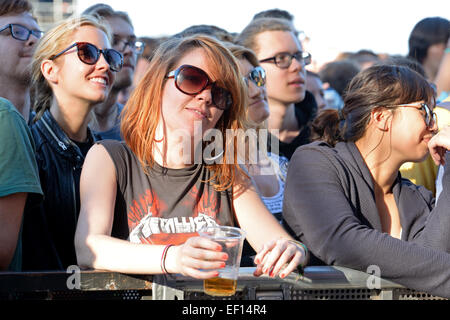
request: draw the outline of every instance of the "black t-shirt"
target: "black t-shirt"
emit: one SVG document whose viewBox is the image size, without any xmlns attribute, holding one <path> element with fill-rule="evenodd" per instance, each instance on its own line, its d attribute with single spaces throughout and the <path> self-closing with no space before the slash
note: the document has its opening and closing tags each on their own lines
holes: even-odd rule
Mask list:
<svg viewBox="0 0 450 320">
<path fill-rule="evenodd" d="M 123 239 L 127 239 L 134 243 L 163 244 L 182 244 L 190 237 L 197 235 L 197 231 L 205 225 L 234 225 L 231 195 L 228 191 L 218 192 L 208 181 L 213 173 L 203 165 L 199 164 L 181 169 L 173 169 L 165 168 L 155 163 L 146 175 L 138 159 L 125 143 L 112 140 L 105 140 L 97 142 L 105 147 L 115 164 L 117 180 L 117 191 L 112 236 Z"/>
<path fill-rule="evenodd" d="M 308 91 L 306 91 L 304 100 L 296 104 L 295 105 L 295 114 L 298 124 L 301 129 L 299 135 L 292 140 L 291 142 L 287 143 L 279 141 L 279 154 L 289 159 L 291 158 L 296 149 L 300 146 L 310 143 L 311 129 L 310 125 L 313 120 L 316 116 L 317 112 L 317 104 L 313 95 Z M 269 135 L 268 140 L 268 151 L 272 152 L 270 145 L 271 138 L 277 140 L 277 138 L 273 136 Z"/>
</svg>

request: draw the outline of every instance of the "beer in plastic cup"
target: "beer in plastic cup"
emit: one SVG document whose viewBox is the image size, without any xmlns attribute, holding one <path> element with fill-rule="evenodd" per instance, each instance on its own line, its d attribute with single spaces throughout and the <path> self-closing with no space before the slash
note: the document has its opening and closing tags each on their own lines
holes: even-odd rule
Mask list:
<svg viewBox="0 0 450 320">
<path fill-rule="evenodd" d="M 225 267 L 217 270 L 219 273 L 218 277 L 204 280 L 204 292 L 209 295 L 216 296 L 230 296 L 235 294 L 236 290 L 243 245 L 245 237 L 245 232 L 239 228 L 224 226 L 210 226 L 202 228 L 199 232 L 199 235 L 215 241 L 222 246 L 222 251 L 228 254 L 228 259 Z"/>
</svg>

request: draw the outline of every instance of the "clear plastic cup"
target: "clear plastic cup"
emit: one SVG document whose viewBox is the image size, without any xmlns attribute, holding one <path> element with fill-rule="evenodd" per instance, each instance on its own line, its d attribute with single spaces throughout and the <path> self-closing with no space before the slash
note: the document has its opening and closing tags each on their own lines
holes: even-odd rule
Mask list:
<svg viewBox="0 0 450 320">
<path fill-rule="evenodd" d="M 204 292 L 209 295 L 216 296 L 230 296 L 235 294 L 236 290 L 243 245 L 246 234 L 244 231 L 238 228 L 226 226 L 208 226 L 203 228 L 198 232 L 201 237 L 205 237 L 216 242 L 222 246 L 222 251 L 228 254 L 228 258 L 225 267 L 217 270 L 219 273 L 218 277 L 204 280 Z"/>
</svg>

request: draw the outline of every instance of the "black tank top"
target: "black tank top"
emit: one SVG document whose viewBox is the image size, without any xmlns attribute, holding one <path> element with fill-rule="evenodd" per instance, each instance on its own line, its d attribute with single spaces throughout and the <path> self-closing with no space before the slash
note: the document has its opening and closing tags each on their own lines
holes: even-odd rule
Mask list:
<svg viewBox="0 0 450 320">
<path fill-rule="evenodd" d="M 203 164 L 198 164 L 182 169 L 171 169 L 155 164 L 146 175 L 138 159 L 125 143 L 112 140 L 105 140 L 97 142 L 105 147 L 115 164 L 117 180 L 117 191 L 112 236 L 123 239 L 127 239 L 134 243 L 163 244 L 182 244 L 190 237 L 197 235 L 197 231 L 205 225 L 233 225 L 233 217 L 231 199 L 231 192 L 227 191 L 220 192 L 215 190 L 212 184 L 207 182 L 210 178 L 212 173 Z"/>
</svg>

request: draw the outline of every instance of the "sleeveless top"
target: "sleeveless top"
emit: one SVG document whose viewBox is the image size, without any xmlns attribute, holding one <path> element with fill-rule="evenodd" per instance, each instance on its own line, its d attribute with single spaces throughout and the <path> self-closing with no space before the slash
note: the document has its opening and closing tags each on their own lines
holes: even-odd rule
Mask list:
<svg viewBox="0 0 450 320">
<path fill-rule="evenodd" d="M 283 203 L 285 184 L 287 172 L 288 164 L 289 160 L 283 156 L 278 155 L 274 153 L 269 152 L 268 155 L 276 174 L 279 187 L 279 189 L 276 195 L 269 197 L 260 196 L 268 210 L 281 222 L 282 218 Z"/>
<path fill-rule="evenodd" d="M 146 175 L 138 159 L 125 143 L 113 140 L 104 140 L 97 143 L 105 147 L 112 159 L 115 165 L 117 181 L 117 189 L 112 236 L 121 239 L 126 239 L 134 243 L 161 244 L 172 244 L 177 245 L 183 243 L 190 237 L 198 235 L 197 231 L 206 225 L 233 225 L 234 221 L 232 207 L 231 193 L 227 190 L 222 192 L 216 191 L 211 183 L 207 182 L 213 173 L 202 164 L 198 164 L 182 169 L 175 169 L 165 168 L 155 163 Z"/>
</svg>

